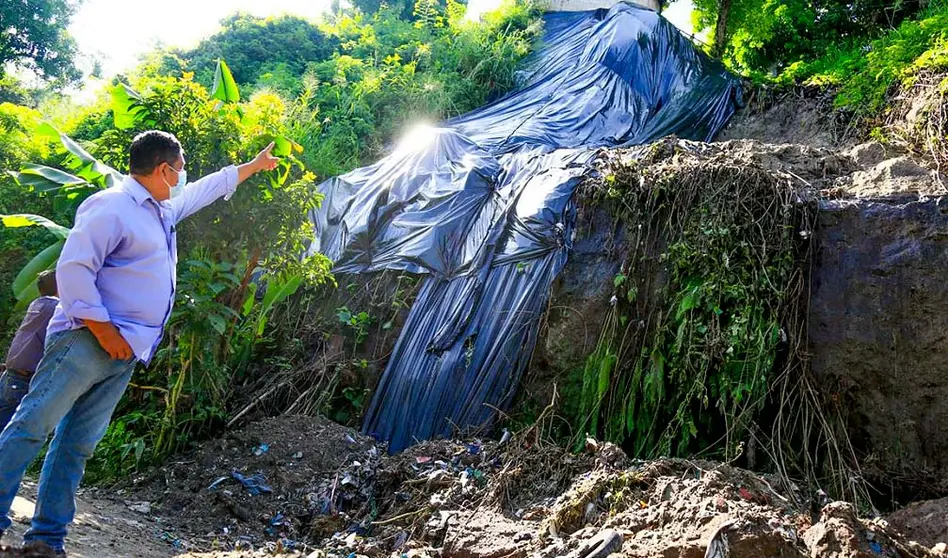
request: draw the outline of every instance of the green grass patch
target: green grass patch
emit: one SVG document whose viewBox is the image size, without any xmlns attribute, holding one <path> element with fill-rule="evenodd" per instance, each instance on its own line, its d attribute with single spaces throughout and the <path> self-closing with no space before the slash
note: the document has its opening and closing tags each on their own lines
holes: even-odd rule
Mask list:
<svg viewBox="0 0 948 558">
<path fill-rule="evenodd" d="M 898 85 L 910 86 L 922 70 L 939 71 L 948 68 L 948 2 L 935 3 L 917 19 L 904 22 L 895 29 L 881 37 L 868 43 L 859 43 L 839 46 L 813 61 L 797 62 L 787 67 L 775 80 L 780 85 L 800 84 L 836 88 L 835 107 L 853 110 L 860 114 L 874 114 L 884 109 L 891 88 Z"/>
</svg>

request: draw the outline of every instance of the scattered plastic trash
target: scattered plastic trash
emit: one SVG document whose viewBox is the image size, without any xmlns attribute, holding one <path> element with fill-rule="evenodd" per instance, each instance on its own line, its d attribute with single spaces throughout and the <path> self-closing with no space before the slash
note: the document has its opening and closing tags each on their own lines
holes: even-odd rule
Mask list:
<svg viewBox="0 0 948 558">
<path fill-rule="evenodd" d="M 151 513 L 151 503 L 147 501 L 125 501 L 124 503 L 128 509 L 146 515 Z"/>
<path fill-rule="evenodd" d="M 216 488 L 221 484 L 226 481 L 232 477 L 223 476 L 218 478 L 214 481 L 208 486 L 208 490 L 213 490 Z"/>
<path fill-rule="evenodd" d="M 166 542 L 175 548 L 178 549 L 184 548 L 186 546 L 183 540 L 167 532 L 162 532 L 160 539 L 165 542 Z"/>
<path fill-rule="evenodd" d="M 404 531 L 400 531 L 396 536 L 392 548 L 393 551 L 398 551 L 404 546 L 408 539 L 408 533 Z"/>
<path fill-rule="evenodd" d="M 593 558 L 609 556 L 621 549 L 623 541 L 622 536 L 614 530 L 610 529 L 604 529 L 595 536 L 584 542 L 573 552 L 568 554 L 566 558 Z"/>
<path fill-rule="evenodd" d="M 262 493 L 271 493 L 272 489 L 267 485 L 265 484 L 266 480 L 263 476 L 259 474 L 250 476 L 245 476 L 235 469 L 232 473 L 232 477 L 243 485 L 246 490 L 252 495 L 258 495 Z"/>
<path fill-rule="evenodd" d="M 294 459 L 300 459 L 303 457 L 303 453 L 301 452 L 296 452 L 298 453 L 294 453 L 291 457 Z"/>
<path fill-rule="evenodd" d="M 505 428 L 503 430 L 502 436 L 499 442 L 500 445 L 506 444 L 511 438 L 512 434 L 509 429 Z"/>
<path fill-rule="evenodd" d="M 877 542 L 873 541 L 869 542 L 869 546 L 872 551 L 877 554 L 883 554 L 883 548 L 881 544 Z"/>
<path fill-rule="evenodd" d="M 257 456 L 261 456 L 269 451 L 269 444 L 264 443 L 257 446 L 255 446 L 252 450 L 253 455 Z"/>
<path fill-rule="evenodd" d="M 250 536 L 240 535 L 237 539 L 235 546 L 238 550 L 253 550 L 253 540 Z"/>
</svg>

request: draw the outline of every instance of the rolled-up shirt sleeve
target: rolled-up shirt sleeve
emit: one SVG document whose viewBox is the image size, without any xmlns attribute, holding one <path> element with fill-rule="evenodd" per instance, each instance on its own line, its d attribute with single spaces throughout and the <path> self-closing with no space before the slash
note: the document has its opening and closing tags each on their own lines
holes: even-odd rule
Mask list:
<svg viewBox="0 0 948 558">
<path fill-rule="evenodd" d="M 236 166 L 228 166 L 216 172 L 206 176 L 193 183 L 185 185 L 182 193 L 171 199 L 170 203 L 175 223 L 179 222 L 222 197 L 228 201 L 236 189 L 238 181 L 238 172 Z"/>
<path fill-rule="evenodd" d="M 63 247 L 56 269 L 57 282 L 63 312 L 69 319 L 77 321 L 86 319 L 101 322 L 111 321 L 109 314 L 103 303 L 96 285 L 97 275 L 108 255 L 112 253 L 121 242 L 123 235 L 121 220 L 115 211 L 105 199 L 93 195 L 78 208 L 74 225 Z"/>
</svg>

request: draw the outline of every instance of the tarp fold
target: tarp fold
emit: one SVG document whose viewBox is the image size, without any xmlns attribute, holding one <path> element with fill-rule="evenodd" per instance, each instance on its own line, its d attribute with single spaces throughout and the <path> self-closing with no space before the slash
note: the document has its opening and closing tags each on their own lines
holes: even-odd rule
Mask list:
<svg viewBox="0 0 948 558">
<path fill-rule="evenodd" d="M 740 82 L 694 47 L 673 25 L 654 12 L 621 2 L 610 9 L 546 15 L 543 46 L 525 65 L 522 88 L 491 104 L 433 128 L 417 128 L 380 162 L 323 182 L 324 204 L 309 214 L 317 232 L 310 249 L 333 258 L 336 273 L 369 273 L 388 269 L 427 274 L 367 411 L 363 430 L 389 442 L 389 451 L 398 451 L 417 441 L 490 427 L 511 402 L 536 344 L 540 319 L 548 301 L 551 285 L 567 260 L 573 236 L 576 186 L 589 174 L 598 148 L 646 143 L 673 134 L 683 138 L 710 141 L 740 102 Z"/>
</svg>

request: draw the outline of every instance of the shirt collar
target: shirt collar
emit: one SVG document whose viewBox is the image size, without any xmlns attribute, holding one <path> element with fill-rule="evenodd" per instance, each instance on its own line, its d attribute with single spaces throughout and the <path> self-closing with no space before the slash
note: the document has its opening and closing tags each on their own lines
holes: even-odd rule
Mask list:
<svg viewBox="0 0 948 558">
<path fill-rule="evenodd" d="M 158 203 L 147 189 L 131 176 L 130 175 L 125 177 L 125 179 L 122 183 L 122 189 L 131 196 L 138 205 L 144 204 L 146 200 L 151 200 L 157 204 Z"/>
</svg>

